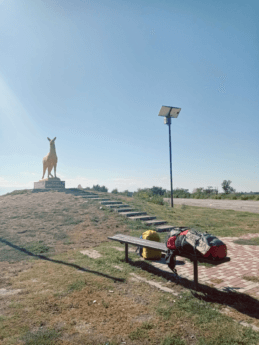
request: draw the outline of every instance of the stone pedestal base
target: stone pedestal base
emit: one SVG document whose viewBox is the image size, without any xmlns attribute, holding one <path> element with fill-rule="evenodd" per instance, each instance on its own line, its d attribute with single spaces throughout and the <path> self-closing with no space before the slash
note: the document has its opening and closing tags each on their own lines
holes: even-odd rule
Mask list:
<svg viewBox="0 0 259 345">
<path fill-rule="evenodd" d="M 58 190 L 62 189 L 63 191 L 65 188 L 65 181 L 62 181 L 58 178 L 47 178 L 45 179 L 37 181 L 39 182 L 34 182 L 34 189 L 39 189 Z"/>
</svg>

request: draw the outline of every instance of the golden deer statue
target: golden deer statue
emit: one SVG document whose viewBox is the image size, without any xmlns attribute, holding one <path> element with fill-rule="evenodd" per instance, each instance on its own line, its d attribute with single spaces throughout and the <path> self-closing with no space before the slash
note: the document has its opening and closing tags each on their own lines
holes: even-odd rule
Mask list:
<svg viewBox="0 0 259 345">
<path fill-rule="evenodd" d="M 49 140 L 50 144 L 50 151 L 43 159 L 43 174 L 42 179 L 44 179 L 44 174 L 45 176 L 46 169 L 48 169 L 48 178 L 51 176 L 53 179 L 53 175 L 51 174 L 51 170 L 52 170 L 54 166 L 54 176 L 56 179 L 56 175 L 57 157 L 55 148 L 55 144 L 56 136 L 54 139 L 46 138 Z"/>
</svg>

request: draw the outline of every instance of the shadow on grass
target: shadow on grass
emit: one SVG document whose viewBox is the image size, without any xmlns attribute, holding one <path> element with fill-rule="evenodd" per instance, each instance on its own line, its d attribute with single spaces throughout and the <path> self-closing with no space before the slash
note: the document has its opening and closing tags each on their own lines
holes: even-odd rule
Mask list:
<svg viewBox="0 0 259 345">
<path fill-rule="evenodd" d="M 81 266 L 71 263 L 69 263 L 59 260 L 52 259 L 46 256 L 42 255 L 38 255 L 31 252 L 24 248 L 18 246 L 0 237 L 0 242 L 1 242 L 11 247 L 24 253 L 29 256 L 39 259 L 49 261 L 56 263 L 61 264 L 72 267 L 80 271 L 82 271 L 95 274 L 101 276 L 114 280 L 114 281 L 123 282 L 125 281 L 125 279 L 119 278 L 114 277 L 103 273 L 101 272 L 96 271 L 81 267 Z"/>
<path fill-rule="evenodd" d="M 196 298 L 207 302 L 216 303 L 231 307 L 235 309 L 239 312 L 247 315 L 251 317 L 259 319 L 259 301 L 256 299 L 248 295 L 234 291 L 234 288 L 229 287 L 224 290 L 226 291 L 219 291 L 218 289 L 204 285 L 199 283 L 198 291 L 192 291 L 192 295 Z M 159 276 L 176 283 L 188 289 L 193 290 L 194 288 L 194 282 L 187 279 L 179 277 L 175 274 L 166 272 L 157 268 L 145 261 L 134 261 L 129 260 L 129 265 L 140 268 L 153 274 Z"/>
</svg>

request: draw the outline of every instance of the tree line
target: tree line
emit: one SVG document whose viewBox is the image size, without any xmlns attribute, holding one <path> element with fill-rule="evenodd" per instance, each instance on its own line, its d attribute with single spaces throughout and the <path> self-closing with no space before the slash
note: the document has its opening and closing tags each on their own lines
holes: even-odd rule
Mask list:
<svg viewBox="0 0 259 345">
<path fill-rule="evenodd" d="M 214 199 L 230 199 L 235 200 L 239 199 L 244 200 L 259 200 L 259 193 L 242 193 L 244 192 L 237 193 L 235 189 L 231 185 L 232 182 L 229 180 L 224 180 L 221 185 L 224 192 L 223 193 L 219 193 L 217 188 L 210 186 L 206 188 L 201 187 L 194 189 L 191 194 L 188 189 L 181 188 L 177 188 L 173 190 L 173 198 L 186 198 L 205 199 L 209 198 Z M 170 191 L 157 186 L 153 186 L 152 188 L 140 188 L 134 192 L 130 192 L 126 190 L 120 193 L 117 188 L 116 188 L 111 191 L 112 194 L 117 194 L 130 197 L 136 197 L 147 200 L 154 203 L 159 204 L 164 204 L 163 198 L 171 198 L 171 193 Z M 87 187 L 84 189 L 90 190 L 102 192 L 108 192 L 108 188 L 97 184 L 92 187 L 93 188 Z"/>
</svg>

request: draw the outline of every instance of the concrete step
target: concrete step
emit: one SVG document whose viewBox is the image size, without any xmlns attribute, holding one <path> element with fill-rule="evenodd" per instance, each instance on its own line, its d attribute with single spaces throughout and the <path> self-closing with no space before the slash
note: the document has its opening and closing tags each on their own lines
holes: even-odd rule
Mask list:
<svg viewBox="0 0 259 345">
<path fill-rule="evenodd" d="M 66 193 L 70 193 L 74 194 L 75 193 L 79 193 L 85 195 L 99 195 L 97 194 L 92 192 L 88 192 L 78 189 L 72 189 L 66 188 L 65 191 Z"/>
<path fill-rule="evenodd" d="M 109 200 L 105 201 L 102 201 L 100 202 L 101 204 L 106 206 L 107 205 L 108 206 L 109 205 L 122 204 L 122 202 L 112 201 L 113 200 L 107 201 Z"/>
<path fill-rule="evenodd" d="M 169 225 L 159 225 L 161 226 L 156 226 L 157 232 L 164 232 L 169 231 L 175 228 L 175 226 Z"/>
<path fill-rule="evenodd" d="M 119 208 L 114 210 L 119 213 L 134 211 L 134 209 L 132 208 Z"/>
<path fill-rule="evenodd" d="M 97 195 L 83 195 L 82 198 L 93 199 L 91 198 L 96 198 L 99 196 Z"/>
<path fill-rule="evenodd" d="M 112 208 L 128 208 L 129 206 L 130 205 L 120 204 L 114 204 L 110 205 L 107 205 L 107 207 Z"/>
<path fill-rule="evenodd" d="M 131 211 L 129 212 L 121 212 L 120 214 L 126 217 L 137 216 L 145 215 L 148 213 L 144 212 L 135 211 Z"/>
<path fill-rule="evenodd" d="M 66 195 L 67 194 L 80 195 L 87 196 L 88 194 L 80 192 L 73 191 L 69 191 L 65 190 Z"/>
<path fill-rule="evenodd" d="M 141 215 L 139 216 L 130 216 L 129 219 L 134 220 L 139 220 L 144 221 L 144 220 L 148 221 L 146 220 L 152 220 L 157 218 L 154 216 L 145 215 Z"/>
<path fill-rule="evenodd" d="M 150 220 L 143 222 L 147 225 L 153 225 L 155 226 L 158 225 L 156 226 L 166 224 L 167 222 L 163 220 Z"/>
</svg>

